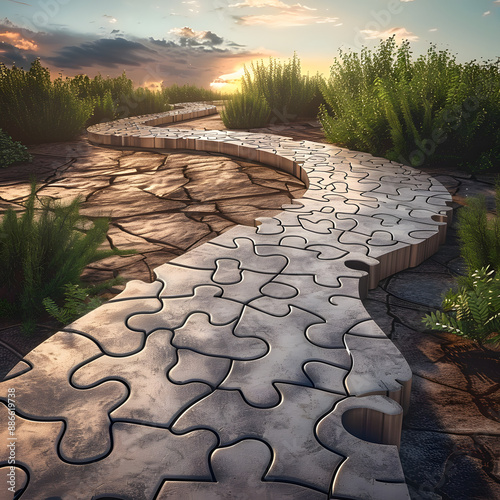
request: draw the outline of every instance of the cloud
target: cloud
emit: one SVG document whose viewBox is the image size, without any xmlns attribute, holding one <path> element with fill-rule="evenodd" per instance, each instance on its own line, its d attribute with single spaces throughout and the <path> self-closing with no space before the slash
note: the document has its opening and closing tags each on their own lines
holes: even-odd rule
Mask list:
<svg viewBox="0 0 500 500">
<path fill-rule="evenodd" d="M 113 24 L 117 23 L 117 19 L 110 15 L 103 15 L 102 17 L 106 18 L 107 19 L 109 23 Z"/>
<path fill-rule="evenodd" d="M 116 68 L 120 65 L 137 66 L 145 63 L 154 61 L 151 55 L 157 53 L 152 49 L 147 47 L 140 43 L 127 40 L 123 38 L 116 38 L 112 39 L 100 39 L 75 46 L 64 47 L 54 56 L 44 58 L 56 66 L 72 69 L 81 69 L 85 67 L 102 66 L 106 66 L 110 68 Z"/>
<path fill-rule="evenodd" d="M 491 13 L 491 11 L 487 11 L 483 13 L 483 17 L 485 16 L 489 16 Z"/>
<path fill-rule="evenodd" d="M 220 37 L 211 31 L 196 31 L 188 27 L 181 28 L 172 28 L 169 32 L 179 37 L 181 46 L 203 46 L 212 48 L 222 45 L 224 42 L 224 38 Z"/>
<path fill-rule="evenodd" d="M 318 10 L 299 3 L 291 5 L 279 0 L 245 0 L 245 1 L 229 5 L 230 8 L 272 8 L 279 9 L 278 13 L 272 14 L 232 16 L 238 24 L 249 26 L 258 26 L 285 27 L 302 26 L 314 24 L 336 23 L 340 18 L 313 14 Z"/>
<path fill-rule="evenodd" d="M 245 1 L 234 4 L 230 4 L 229 7 L 241 8 L 246 7 L 254 7 L 259 8 L 268 7 L 285 8 L 283 9 L 291 8 L 291 6 L 285 3 L 280 0 L 247 0 Z M 314 8 L 310 10 L 315 10 Z M 300 5 L 301 4 L 295 4 Z"/>
<path fill-rule="evenodd" d="M 7 41 L 11 44 L 16 48 L 23 50 L 29 50 L 33 51 L 38 48 L 37 44 L 32 40 L 26 39 L 28 38 L 23 38 L 21 34 L 17 32 L 11 31 L 7 31 L 3 32 L 0 32 L 0 42 L 3 41 L 3 42 Z"/>
<path fill-rule="evenodd" d="M 8 19 L 0 20 L 0 33 L 12 33 L 0 40 L 0 61 L 10 66 L 14 61 L 17 66 L 27 68 L 36 57 L 40 57 L 42 64 L 56 74 L 62 71 L 68 76 L 85 73 L 92 77 L 99 73 L 113 77 L 121 75 L 124 70 L 136 85 L 152 85 L 156 87 L 162 82 L 166 85 L 187 83 L 207 87 L 218 75 L 230 73 L 250 60 L 269 55 L 266 51 L 248 51 L 244 46 L 221 37 L 212 31 L 197 31 L 188 27 L 178 29 L 181 37 L 173 33 L 171 39 L 138 38 L 124 32 L 110 29 L 107 35 L 99 36 L 59 30 L 53 31 L 48 26 L 46 32 L 34 32 L 17 26 Z M 20 41 L 26 39 L 35 45 L 22 45 Z M 26 48 L 16 48 L 13 43 Z"/>
<path fill-rule="evenodd" d="M 374 30 L 361 30 L 367 40 L 378 39 L 384 39 L 394 35 L 396 36 L 396 40 L 400 41 L 401 40 L 406 39 L 410 41 L 418 41 L 419 37 L 411 32 L 402 27 L 397 28 L 391 28 L 384 31 Z"/>
</svg>

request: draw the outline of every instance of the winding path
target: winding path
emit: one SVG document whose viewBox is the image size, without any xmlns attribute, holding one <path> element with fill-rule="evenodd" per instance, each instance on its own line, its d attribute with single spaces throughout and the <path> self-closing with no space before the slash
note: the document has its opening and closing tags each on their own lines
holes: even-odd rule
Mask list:
<svg viewBox="0 0 500 500">
<path fill-rule="evenodd" d="M 2 429 L 2 443 L 15 437 L 16 489 L 25 488 L 20 498 L 105 499 L 327 499 L 409 499 L 398 454 L 403 409 L 408 407 L 412 374 L 405 360 L 365 310 L 360 299 L 383 278 L 419 263 L 434 253 L 445 239 L 450 196 L 441 184 L 420 171 L 363 153 L 307 141 L 295 142 L 286 137 L 230 131 L 186 131 L 155 126 L 215 113 L 216 107 L 197 102 L 171 112 L 126 119 L 90 127 L 87 136 L 97 144 L 157 149 L 180 148 L 229 154 L 262 162 L 295 175 L 306 183 L 308 191 L 276 217 L 258 219 L 256 228 L 239 226 L 156 269 L 155 283 L 129 282 L 122 294 L 62 330 L 27 355 L 0 385 L 0 397 L 5 404 L 15 389 L 16 423 L 15 436 Z M 0 453 L 0 470 L 7 475 L 8 447 Z M 2 421 L 8 421 L 7 405 L 1 405 Z"/>
</svg>

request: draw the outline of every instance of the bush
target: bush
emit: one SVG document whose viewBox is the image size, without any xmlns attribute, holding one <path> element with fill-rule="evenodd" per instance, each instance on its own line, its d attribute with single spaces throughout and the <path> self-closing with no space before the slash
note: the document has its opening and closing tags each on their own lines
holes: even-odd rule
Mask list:
<svg viewBox="0 0 500 500">
<path fill-rule="evenodd" d="M 9 69 L 4 65 L 0 63 L 0 108 L 2 112 L 0 116 L 0 128 L 4 129 L 13 139 L 21 141 L 26 144 L 35 143 L 61 141 L 73 139 L 82 129 L 92 112 L 92 103 L 87 100 L 81 100 L 67 82 L 59 78 L 51 83 L 49 70 L 42 67 L 39 60 L 35 60 L 27 72 L 16 67 Z"/>
<path fill-rule="evenodd" d="M 31 155 L 27 152 L 27 148 L 19 142 L 15 142 L 6 134 L 0 129 L 0 168 L 5 167 L 17 162 L 27 161 L 31 161 Z"/>
<path fill-rule="evenodd" d="M 423 317 L 424 324 L 430 329 L 454 333 L 481 343 L 500 343 L 500 277 L 498 273 L 500 265 L 500 183 L 496 185 L 496 207 L 497 215 L 488 221 L 486 203 L 484 196 L 470 198 L 466 207 L 461 208 L 458 213 L 458 233 L 460 244 L 460 253 L 467 266 L 467 275 L 459 279 L 459 292 L 448 291 L 442 304 L 442 310 Z"/>
<path fill-rule="evenodd" d="M 186 85 L 180 86 L 175 84 L 162 90 L 162 93 L 166 101 L 171 104 L 187 102 L 210 101 L 214 101 L 223 99 L 222 93 L 201 88 L 194 85 Z"/>
<path fill-rule="evenodd" d="M 483 268 L 472 273 L 470 277 L 472 281 L 470 288 L 461 287 L 456 294 L 451 289 L 447 294 L 442 305 L 444 312 L 438 311 L 424 317 L 423 322 L 429 329 L 453 333 L 475 341 L 481 345 L 485 343 L 500 343 L 500 278 L 494 275 L 494 271 L 487 268 Z"/>
<path fill-rule="evenodd" d="M 86 75 L 79 75 L 71 79 L 67 78 L 67 82 L 75 91 L 80 99 L 91 100 L 93 107 L 93 113 L 87 124 L 88 125 L 105 121 L 111 121 L 118 118 L 161 112 L 171 110 L 166 97 L 162 91 L 152 91 L 140 87 L 134 90 L 132 82 L 123 71 L 121 77 L 111 78 L 103 78 L 100 74 L 91 79 Z"/>
<path fill-rule="evenodd" d="M 227 128 L 234 129 L 258 128 L 264 126 L 268 123 L 271 111 L 265 99 L 251 94 L 246 94 L 236 93 L 225 105 L 220 114 L 222 121 Z"/>
<path fill-rule="evenodd" d="M 275 59 L 270 58 L 268 66 L 264 65 L 263 61 L 251 64 L 251 73 L 245 66 L 245 75 L 242 79 L 242 94 L 264 97 L 273 114 L 273 119 L 279 122 L 287 122 L 302 116 L 316 116 L 321 98 L 320 85 L 321 78 L 317 75 L 312 77 L 302 75 L 299 58 L 295 55 L 286 63 L 282 63 Z"/>
<path fill-rule="evenodd" d="M 64 292 L 64 303 L 60 307 L 55 301 L 48 297 L 43 300 L 43 305 L 48 314 L 61 323 L 65 325 L 88 313 L 101 305 L 104 301 L 101 297 L 97 296 L 99 292 L 114 285 L 123 283 L 125 279 L 118 277 L 100 284 L 84 288 L 77 284 L 73 284 L 69 283 L 63 286 Z"/>
<path fill-rule="evenodd" d="M 30 196 L 25 204 L 25 211 L 19 218 L 13 210 L 6 211 L 0 225 L 0 310 L 3 314 L 20 316 L 27 322 L 33 321 L 43 310 L 42 300 L 48 297 L 56 302 L 63 297 L 65 285 L 79 283 L 80 276 L 85 266 L 92 262 L 109 255 L 120 252 L 98 250 L 99 245 L 105 240 L 109 221 L 103 218 L 90 222 L 79 214 L 80 201 L 76 199 L 66 207 L 51 199 L 42 199 L 37 204 L 36 187 L 33 182 Z"/>
<path fill-rule="evenodd" d="M 409 42 L 405 41 L 397 48 L 393 37 L 381 42 L 375 53 L 363 47 L 360 54 L 341 51 L 332 66 L 329 81 L 322 84 L 322 93 L 326 103 L 321 109 L 320 118 L 327 139 L 338 144 L 415 166 L 447 163 L 478 169 L 497 167 L 500 156 L 500 63 L 476 63 L 458 64 L 449 51 L 439 51 L 432 45 L 426 54 L 413 61 Z"/>
<path fill-rule="evenodd" d="M 461 255 L 465 261 L 469 274 L 473 273 L 475 270 L 488 267 L 496 271 L 500 270 L 500 184 L 496 185 L 496 211 L 497 215 L 488 221 L 487 214 L 486 200 L 484 196 L 472 197 L 468 199 L 467 205 L 458 211 L 458 235 L 460 243 L 460 251 Z"/>
</svg>

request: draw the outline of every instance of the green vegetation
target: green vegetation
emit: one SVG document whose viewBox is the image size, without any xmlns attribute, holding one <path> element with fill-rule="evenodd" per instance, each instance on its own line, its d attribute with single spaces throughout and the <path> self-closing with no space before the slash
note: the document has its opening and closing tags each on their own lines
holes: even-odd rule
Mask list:
<svg viewBox="0 0 500 500">
<path fill-rule="evenodd" d="M 236 93 L 225 105 L 220 114 L 222 120 L 227 128 L 234 129 L 258 128 L 264 126 L 268 123 L 271 111 L 265 99 L 261 97 L 250 94 L 246 94 Z"/>
<path fill-rule="evenodd" d="M 68 83 L 59 78 L 51 83 L 49 70 L 42 67 L 39 60 L 35 60 L 28 72 L 16 67 L 10 69 L 0 63 L 0 127 L 15 140 L 19 140 L 26 144 L 70 140 L 78 134 L 92 113 L 92 104 L 87 100 L 80 100 Z"/>
<path fill-rule="evenodd" d="M 19 142 L 15 142 L 5 133 L 0 129 L 0 168 L 9 166 L 14 163 L 31 160 L 31 155 L 27 152 L 27 148 Z"/>
<path fill-rule="evenodd" d="M 69 283 L 63 286 L 64 294 L 64 302 L 62 306 L 57 305 L 53 299 L 46 297 L 43 301 L 43 305 L 48 314 L 61 323 L 65 325 L 88 313 L 102 304 L 105 301 L 97 295 L 101 291 L 114 285 L 123 283 L 123 279 L 119 277 L 94 286 L 84 288 L 77 284 Z"/>
<path fill-rule="evenodd" d="M 68 205 L 64 206 L 50 198 L 37 200 L 36 186 L 33 182 L 31 192 L 26 202 L 24 212 L 19 218 L 13 210 L 8 210 L 0 223 L 0 315 L 21 317 L 27 325 L 32 324 L 43 311 L 43 299 L 48 298 L 56 302 L 63 298 L 65 286 L 69 284 L 78 284 L 82 271 L 86 265 L 109 255 L 124 253 L 117 251 L 99 251 L 99 246 L 105 240 L 109 221 L 103 218 L 97 219 L 91 222 L 79 214 L 80 200 L 76 199 Z"/>
<path fill-rule="evenodd" d="M 359 53 L 341 52 L 332 65 L 330 79 L 321 86 L 326 105 L 321 108 L 320 119 L 328 141 L 415 166 L 446 163 L 463 166 L 478 170 L 498 166 L 500 159 L 500 63 L 478 63 L 474 61 L 459 65 L 449 51 L 440 51 L 432 45 L 426 54 L 413 61 L 409 41 L 403 42 L 398 48 L 393 37 L 381 42 L 377 50 L 373 52 L 365 48 Z"/>
<path fill-rule="evenodd" d="M 484 196 L 470 197 L 465 207 L 458 211 L 458 234 L 460 242 L 460 247 L 461 255 L 464 259 L 467 267 L 468 273 L 472 274 L 475 270 L 488 267 L 496 271 L 500 270 L 500 215 L 488 220 L 487 213 L 486 201 Z M 500 214 L 500 190 L 500 185 L 496 185 L 496 213 Z"/>
<path fill-rule="evenodd" d="M 473 340 L 481 345 L 485 343 L 500 343 L 500 278 L 490 268 L 482 268 L 469 275 L 472 281 L 470 287 L 461 287 L 458 292 L 449 291 L 445 297 L 442 306 L 444 312 L 438 311 L 424 317 L 423 322 L 429 329 L 453 333 Z"/>
<path fill-rule="evenodd" d="M 287 122 L 305 116 L 316 116 L 321 99 L 320 85 L 321 79 L 319 75 L 312 77 L 302 75 L 299 57 L 295 54 L 286 64 L 270 57 L 267 67 L 263 61 L 251 64 L 251 73 L 245 66 L 245 75 L 242 79 L 242 95 L 264 98 L 272 112 L 271 120 L 279 122 Z"/>
<path fill-rule="evenodd" d="M 167 97 L 163 92 L 146 89 L 140 87 L 134 90 L 132 80 L 128 79 L 125 72 L 120 77 L 112 78 L 98 75 L 92 79 L 85 75 L 79 75 L 71 79 L 66 79 L 71 88 L 75 91 L 80 99 L 92 102 L 93 108 L 93 113 L 86 125 L 132 116 L 161 112 L 170 110 Z"/>
<path fill-rule="evenodd" d="M 0 63 L 0 127 L 15 139 L 27 144 L 70 140 L 77 136 L 85 126 L 106 121 L 133 116 L 167 111 L 171 109 L 170 103 L 210 100 L 218 100 L 222 98 L 220 93 L 190 85 L 180 86 L 176 85 L 157 91 L 141 88 L 134 89 L 132 81 L 123 73 L 120 77 L 112 78 L 99 75 L 93 78 L 83 75 L 64 79 L 60 77 L 51 82 L 49 69 L 42 67 L 40 60 L 35 60 L 28 72 L 16 67 L 8 68 Z"/>
<path fill-rule="evenodd" d="M 210 101 L 218 101 L 227 97 L 218 92 L 201 88 L 194 85 L 187 85 L 180 86 L 175 84 L 163 89 L 162 93 L 166 101 L 171 104 L 187 102 Z"/>
<path fill-rule="evenodd" d="M 458 233 L 460 244 L 460 251 L 467 267 L 467 275 L 459 279 L 459 288 L 457 292 L 449 289 L 442 304 L 443 311 L 437 311 L 423 318 L 424 323 L 429 329 L 454 333 L 481 343 L 500 343 L 500 276 L 498 272 L 500 268 L 500 215 L 488 220 L 485 196 L 471 197 L 466 207 L 460 209 L 458 215 Z M 496 186 L 496 213 L 500 214 L 500 184 Z"/>
</svg>

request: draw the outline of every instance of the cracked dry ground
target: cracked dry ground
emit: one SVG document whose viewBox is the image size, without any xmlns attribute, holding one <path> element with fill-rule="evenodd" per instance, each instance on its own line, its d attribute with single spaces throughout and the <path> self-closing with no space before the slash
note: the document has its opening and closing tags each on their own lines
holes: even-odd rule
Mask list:
<svg viewBox="0 0 500 500">
<path fill-rule="evenodd" d="M 30 175 L 35 175 L 41 187 L 39 194 L 67 200 L 77 195 L 83 196 L 82 212 L 91 216 L 112 215 L 107 244 L 123 249 L 136 249 L 138 254 L 126 257 L 110 257 L 85 269 L 84 278 L 89 281 L 105 280 L 119 273 L 127 279 L 152 280 L 154 268 L 238 223 L 252 225 L 255 218 L 279 213 L 281 205 L 305 192 L 304 185 L 289 175 L 253 163 L 218 155 L 177 151 L 152 152 L 126 151 L 89 145 L 84 137 L 75 142 L 32 147 L 33 163 L 0 170 L 0 212 L 10 207 L 21 211 L 21 201 L 28 195 Z M 452 225 L 445 245 L 433 257 L 417 267 L 390 277 L 369 293 L 364 304 L 374 319 L 391 338 L 409 362 L 414 374 L 410 412 L 404 421 L 401 451 L 401 459 L 412 498 L 416 500 L 488 500 L 500 497 L 500 350 L 481 351 L 474 344 L 451 335 L 422 333 L 421 316 L 440 305 L 442 295 L 454 282 L 453 277 L 463 270 L 455 230 Z M 46 320 L 32 337 L 23 336 L 16 325 L 0 324 L 0 377 L 4 376 L 19 359 L 55 331 L 55 325 Z M 481 193 L 487 195 L 491 209 L 494 195 L 494 177 L 486 175 L 473 177 L 462 171 L 429 171 L 451 191 L 457 209 L 468 196 Z M 281 125 L 258 131 L 316 141 L 321 141 L 321 129 L 311 121 L 298 124 Z M 225 128 L 217 115 L 182 123 L 182 128 Z"/>
</svg>

